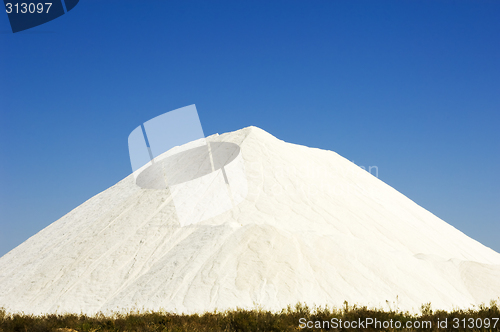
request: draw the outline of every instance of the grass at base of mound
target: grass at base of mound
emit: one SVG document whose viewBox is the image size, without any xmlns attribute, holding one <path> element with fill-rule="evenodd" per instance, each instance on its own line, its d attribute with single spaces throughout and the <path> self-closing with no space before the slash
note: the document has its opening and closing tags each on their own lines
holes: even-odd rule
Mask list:
<svg viewBox="0 0 500 332">
<path fill-rule="evenodd" d="M 65 332 L 130 331 L 145 332 L 188 331 L 192 332 L 201 331 L 239 331 L 243 332 L 266 331 L 418 331 L 500 331 L 500 302 L 492 301 L 489 306 L 485 305 L 466 310 L 442 311 L 433 311 L 430 304 L 423 305 L 420 314 L 411 314 L 407 312 L 381 310 L 364 307 L 350 306 L 346 303 L 343 308 L 330 308 L 326 307 L 310 308 L 301 304 L 285 309 L 278 313 L 261 310 L 236 310 L 189 315 L 180 315 L 163 312 L 132 312 L 125 314 L 116 314 L 111 316 L 99 315 L 92 316 L 72 314 L 38 316 L 12 313 L 0 308 L 0 332 Z"/>
</svg>

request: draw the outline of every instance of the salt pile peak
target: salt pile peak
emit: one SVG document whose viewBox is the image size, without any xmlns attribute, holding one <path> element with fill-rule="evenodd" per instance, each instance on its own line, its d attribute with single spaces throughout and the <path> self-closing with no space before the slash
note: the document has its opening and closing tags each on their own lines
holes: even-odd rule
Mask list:
<svg viewBox="0 0 500 332">
<path fill-rule="evenodd" d="M 260 306 L 265 309 L 277 310 L 301 301 L 311 305 L 340 305 L 344 302 L 387 308 L 387 303 L 409 311 L 418 309 L 421 304 L 431 302 L 434 308 L 468 307 L 500 297 L 500 255 L 467 236 L 370 174 L 334 152 L 287 143 L 256 127 L 249 127 L 234 132 L 207 137 L 207 141 L 213 143 L 232 143 L 238 145 L 243 163 L 247 187 L 245 198 L 229 210 L 208 219 L 182 227 L 169 189 L 142 188 L 131 175 L 85 202 L 20 245 L 0 259 L 0 304 L 9 310 L 30 313 L 125 311 L 133 309 L 163 310 L 188 313 Z"/>
</svg>

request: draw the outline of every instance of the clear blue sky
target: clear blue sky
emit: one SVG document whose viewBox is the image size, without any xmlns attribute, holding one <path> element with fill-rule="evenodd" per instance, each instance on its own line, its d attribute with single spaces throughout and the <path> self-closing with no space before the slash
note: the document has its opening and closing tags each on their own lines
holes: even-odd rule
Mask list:
<svg viewBox="0 0 500 332">
<path fill-rule="evenodd" d="M 379 167 L 379 178 L 471 237 L 500 252 L 500 1 L 395 0 L 343 1 L 179 1 L 83 0 L 70 12 L 52 22 L 12 35 L 6 13 L 0 16 L 0 256 L 96 194 L 116 183 L 131 172 L 127 143 L 128 134 L 141 123 L 165 112 L 195 103 L 206 135 L 236 130 L 253 124 L 286 141 L 335 151 L 359 165 Z"/>
</svg>

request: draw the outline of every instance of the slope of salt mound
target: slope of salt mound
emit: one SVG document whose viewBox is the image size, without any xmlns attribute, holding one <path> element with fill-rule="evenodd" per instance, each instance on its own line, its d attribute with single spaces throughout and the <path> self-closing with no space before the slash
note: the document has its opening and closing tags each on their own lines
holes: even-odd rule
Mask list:
<svg viewBox="0 0 500 332">
<path fill-rule="evenodd" d="M 422 303 L 431 302 L 434 308 L 468 307 L 500 297 L 500 255 L 449 225 L 389 186 L 334 152 L 310 148 L 284 142 L 256 127 L 249 127 L 238 131 L 208 138 L 211 142 L 230 142 L 240 145 L 249 190 L 246 199 L 230 211 L 196 224 L 180 227 L 169 190 L 144 189 L 137 186 L 132 175 L 87 201 L 38 233 L 0 259 L 0 305 L 12 310 L 30 313 L 75 312 L 93 313 L 101 311 L 140 309 L 165 310 L 176 312 L 198 312 L 259 305 L 264 308 L 275 310 L 301 302 L 319 305 L 340 305 L 345 302 L 381 307 L 391 303 L 408 310 L 418 309 Z"/>
</svg>

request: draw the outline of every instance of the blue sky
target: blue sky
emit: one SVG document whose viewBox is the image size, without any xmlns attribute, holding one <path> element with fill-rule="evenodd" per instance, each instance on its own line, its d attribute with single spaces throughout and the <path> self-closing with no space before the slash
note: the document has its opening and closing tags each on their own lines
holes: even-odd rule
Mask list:
<svg viewBox="0 0 500 332">
<path fill-rule="evenodd" d="M 165 112 L 195 103 L 206 134 L 221 133 L 255 125 L 286 141 L 335 151 L 359 165 L 379 167 L 379 178 L 471 237 L 500 252 L 500 153 L 500 1 L 397 0 L 389 1 L 176 1 L 82 0 L 72 11 L 55 20 L 24 32 L 12 34 L 6 14 L 0 17 L 0 256 L 96 194 L 116 183 L 131 172 L 127 143 L 128 134 L 141 123 Z"/>
</svg>

